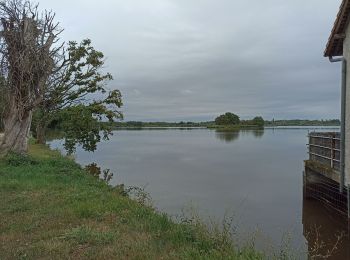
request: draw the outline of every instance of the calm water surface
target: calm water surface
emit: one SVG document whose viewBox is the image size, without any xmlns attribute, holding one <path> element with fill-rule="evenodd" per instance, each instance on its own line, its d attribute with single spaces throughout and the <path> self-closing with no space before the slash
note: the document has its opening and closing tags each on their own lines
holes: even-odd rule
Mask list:
<svg viewBox="0 0 350 260">
<path fill-rule="evenodd" d="M 249 237 L 257 230 L 257 245 L 265 249 L 271 246 L 278 248 L 285 237 L 291 237 L 291 245 L 297 250 L 304 252 L 319 238 L 327 244 L 332 244 L 338 231 L 348 232 L 347 223 L 317 202 L 308 200 L 303 202 L 303 184 L 302 180 L 303 162 L 307 157 L 306 151 L 307 135 L 313 128 L 305 129 L 267 129 L 259 131 L 250 130 L 237 132 L 218 132 L 206 129 L 184 130 L 173 129 L 167 130 L 117 131 L 109 142 L 101 143 L 95 153 L 88 153 L 78 149 L 76 155 L 77 161 L 83 165 L 95 162 L 104 169 L 108 168 L 115 173 L 111 184 L 123 183 L 128 186 L 142 186 L 149 192 L 157 208 L 174 216 L 182 214 L 184 208 L 194 207 L 204 219 L 212 218 L 217 221 L 226 216 L 234 216 L 234 223 L 239 227 L 237 232 L 243 237 Z M 331 259 L 350 259 L 349 241 L 345 237 L 336 254 Z M 50 143 L 53 148 L 62 148 L 62 142 L 58 140 Z M 336 128 L 321 131 L 337 131 Z M 331 247 L 324 246 L 324 252 Z M 306 257 L 302 252 L 300 257 Z"/>
</svg>

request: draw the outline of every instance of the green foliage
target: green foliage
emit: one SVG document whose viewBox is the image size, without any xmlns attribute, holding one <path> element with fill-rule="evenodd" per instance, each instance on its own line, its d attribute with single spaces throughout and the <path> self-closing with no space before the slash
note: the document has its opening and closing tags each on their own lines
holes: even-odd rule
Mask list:
<svg viewBox="0 0 350 260">
<path fill-rule="evenodd" d="M 238 125 L 240 122 L 240 117 L 235 114 L 228 112 L 222 115 L 221 115 L 215 119 L 215 123 L 218 125 Z"/>
<path fill-rule="evenodd" d="M 12 153 L 10 153 L 6 155 L 4 159 L 8 165 L 14 166 L 16 167 L 21 166 L 25 166 L 38 164 L 38 161 L 31 157 L 31 156 L 20 154 Z"/>
<path fill-rule="evenodd" d="M 252 125 L 257 125 L 255 126 L 263 127 L 265 123 L 264 119 L 261 117 L 255 117 L 252 121 Z"/>
<path fill-rule="evenodd" d="M 127 196 L 131 198 L 136 201 L 142 205 L 146 205 L 150 206 L 152 205 L 152 201 L 151 197 L 149 193 L 145 191 L 145 188 L 141 187 L 132 186 L 130 187 L 126 187 L 128 188 L 123 187 L 124 192 L 128 195 Z M 122 186 L 117 187 L 120 189 Z"/>
<path fill-rule="evenodd" d="M 301 119 L 287 120 L 277 120 L 273 119 L 272 121 L 266 121 L 265 124 L 267 126 L 340 126 L 340 121 L 339 119 L 321 120 L 305 120 Z"/>
<path fill-rule="evenodd" d="M 44 100 L 39 109 L 35 110 L 32 129 L 41 143 L 47 127 L 55 127 L 61 128 L 65 134 L 65 146 L 69 153 L 73 152 L 77 145 L 82 145 L 82 147 L 88 151 L 95 151 L 97 143 L 108 138 L 111 133 L 109 125 L 100 123 L 106 121 L 110 123 L 122 118 L 123 116 L 119 110 L 122 105 L 122 97 L 119 90 L 108 90 L 106 86 L 107 82 L 113 79 L 111 74 L 102 72 L 104 61 L 104 57 L 103 53 L 98 51 L 93 48 L 89 39 L 85 39 L 79 44 L 76 42 L 69 42 L 66 56 L 64 60 L 57 69 L 57 72 L 51 76 L 46 89 Z"/>
<path fill-rule="evenodd" d="M 110 232 L 100 232 L 97 230 L 93 230 L 91 227 L 87 226 L 83 226 L 75 228 L 74 228 L 67 232 L 63 237 L 63 238 L 71 241 L 76 242 L 79 244 L 86 244 L 101 245 L 105 245 L 111 243 L 117 239 L 114 233 Z"/>
<path fill-rule="evenodd" d="M 182 122 L 184 121 L 178 122 L 150 122 L 132 121 L 128 121 L 126 122 L 117 122 L 113 124 L 114 128 L 143 128 L 170 127 L 179 127 L 184 128 L 189 127 L 187 128 L 196 127 L 206 127 L 215 123 L 213 122 Z"/>
<path fill-rule="evenodd" d="M 217 128 L 214 121 L 196 122 L 151 122 L 131 121 L 128 122 L 117 122 L 113 123 L 113 129 L 124 128 L 146 128 L 150 127 L 153 128 L 160 127 L 158 128 L 173 127 L 179 127 L 183 128 L 190 127 L 200 127 Z M 264 126 L 339 126 L 341 122 L 337 119 L 333 119 L 331 120 L 280 120 L 264 121 Z M 241 120 L 239 125 L 245 128 L 250 126 L 254 126 L 253 120 Z M 260 118 L 259 116 L 255 118 Z M 262 123 L 261 118 L 260 121 Z"/>
<path fill-rule="evenodd" d="M 85 168 L 86 171 L 93 176 L 97 178 L 99 178 L 101 174 L 101 168 L 96 165 L 98 164 L 94 163 L 90 163 L 92 164 L 87 165 Z"/>
<path fill-rule="evenodd" d="M 86 171 L 93 176 L 98 179 L 103 179 L 101 180 L 105 181 L 108 185 L 114 175 L 110 170 L 111 169 L 106 169 L 102 171 L 100 167 L 95 163 L 88 164 L 85 168 Z"/>
<path fill-rule="evenodd" d="M 77 105 L 78 106 L 70 107 L 65 109 L 60 112 L 60 118 L 62 123 L 60 125 L 61 130 L 64 132 L 65 141 L 64 146 L 68 153 L 70 154 L 74 152 L 77 144 L 82 146 L 82 148 L 88 151 L 93 151 L 97 148 L 97 143 L 101 141 L 101 139 L 108 140 L 108 136 L 112 133 L 111 132 L 107 124 L 99 125 L 99 119 L 95 116 L 94 112 L 97 112 L 91 106 Z"/>
</svg>

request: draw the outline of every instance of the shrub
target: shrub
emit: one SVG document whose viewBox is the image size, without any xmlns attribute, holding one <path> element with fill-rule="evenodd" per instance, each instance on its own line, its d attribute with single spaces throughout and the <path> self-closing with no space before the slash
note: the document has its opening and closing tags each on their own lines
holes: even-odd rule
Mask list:
<svg viewBox="0 0 350 260">
<path fill-rule="evenodd" d="M 38 161 L 31 157 L 27 155 L 25 155 L 14 153 L 10 153 L 5 157 L 5 161 L 8 165 L 18 167 L 18 166 L 27 165 L 34 165 L 38 164 Z"/>
<path fill-rule="evenodd" d="M 215 119 L 215 123 L 218 125 L 238 125 L 240 122 L 240 117 L 235 114 L 227 112 L 228 113 L 224 113 L 226 114 L 221 115 Z"/>
<path fill-rule="evenodd" d="M 263 127 L 265 123 L 264 119 L 261 117 L 256 117 L 252 120 L 252 124 L 260 127 Z"/>
</svg>

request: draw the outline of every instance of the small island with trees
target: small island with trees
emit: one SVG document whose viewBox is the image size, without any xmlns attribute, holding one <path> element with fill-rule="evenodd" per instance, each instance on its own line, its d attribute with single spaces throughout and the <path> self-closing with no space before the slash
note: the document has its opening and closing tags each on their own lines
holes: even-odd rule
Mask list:
<svg viewBox="0 0 350 260">
<path fill-rule="evenodd" d="M 251 120 L 241 120 L 239 116 L 233 113 L 229 112 L 226 113 L 219 116 L 214 120 L 215 124 L 211 126 L 207 127 L 209 128 L 213 128 L 221 130 L 230 130 L 249 129 L 260 129 L 264 128 L 265 122 L 263 118 L 259 116 L 255 117 Z"/>
</svg>

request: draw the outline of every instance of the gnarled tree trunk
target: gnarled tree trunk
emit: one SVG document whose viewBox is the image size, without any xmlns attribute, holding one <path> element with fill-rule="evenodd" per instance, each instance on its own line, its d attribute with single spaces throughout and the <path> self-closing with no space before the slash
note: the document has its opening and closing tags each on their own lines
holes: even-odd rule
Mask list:
<svg viewBox="0 0 350 260">
<path fill-rule="evenodd" d="M 5 111 L 4 120 L 4 136 L 0 144 L 0 156 L 4 156 L 9 152 L 13 152 L 25 154 L 28 149 L 28 142 L 33 110 L 37 108 L 43 100 L 45 93 L 47 80 L 53 72 L 55 66 L 61 55 L 62 45 L 53 46 L 58 40 L 58 36 L 62 31 L 58 29 L 58 24 L 54 22 L 55 15 L 51 12 L 46 11 L 41 14 L 38 10 L 38 5 L 32 3 L 28 0 L 0 0 L 0 18 L 1 31 L 0 36 L 1 40 L 0 45 L 0 76 L 3 90 L 8 106 Z"/>
<path fill-rule="evenodd" d="M 30 133 L 30 129 L 32 118 L 32 111 L 26 112 L 20 117 L 17 109 L 13 108 L 5 114 L 7 114 L 4 119 L 4 123 L 5 127 L 4 131 L 4 135 L 0 143 L 0 157 L 5 156 L 7 153 L 12 152 L 23 154 L 27 153 L 28 149 L 28 141 Z"/>
<path fill-rule="evenodd" d="M 37 124 L 35 132 L 36 143 L 41 144 L 45 144 L 46 142 L 46 123 L 39 121 Z"/>
</svg>

